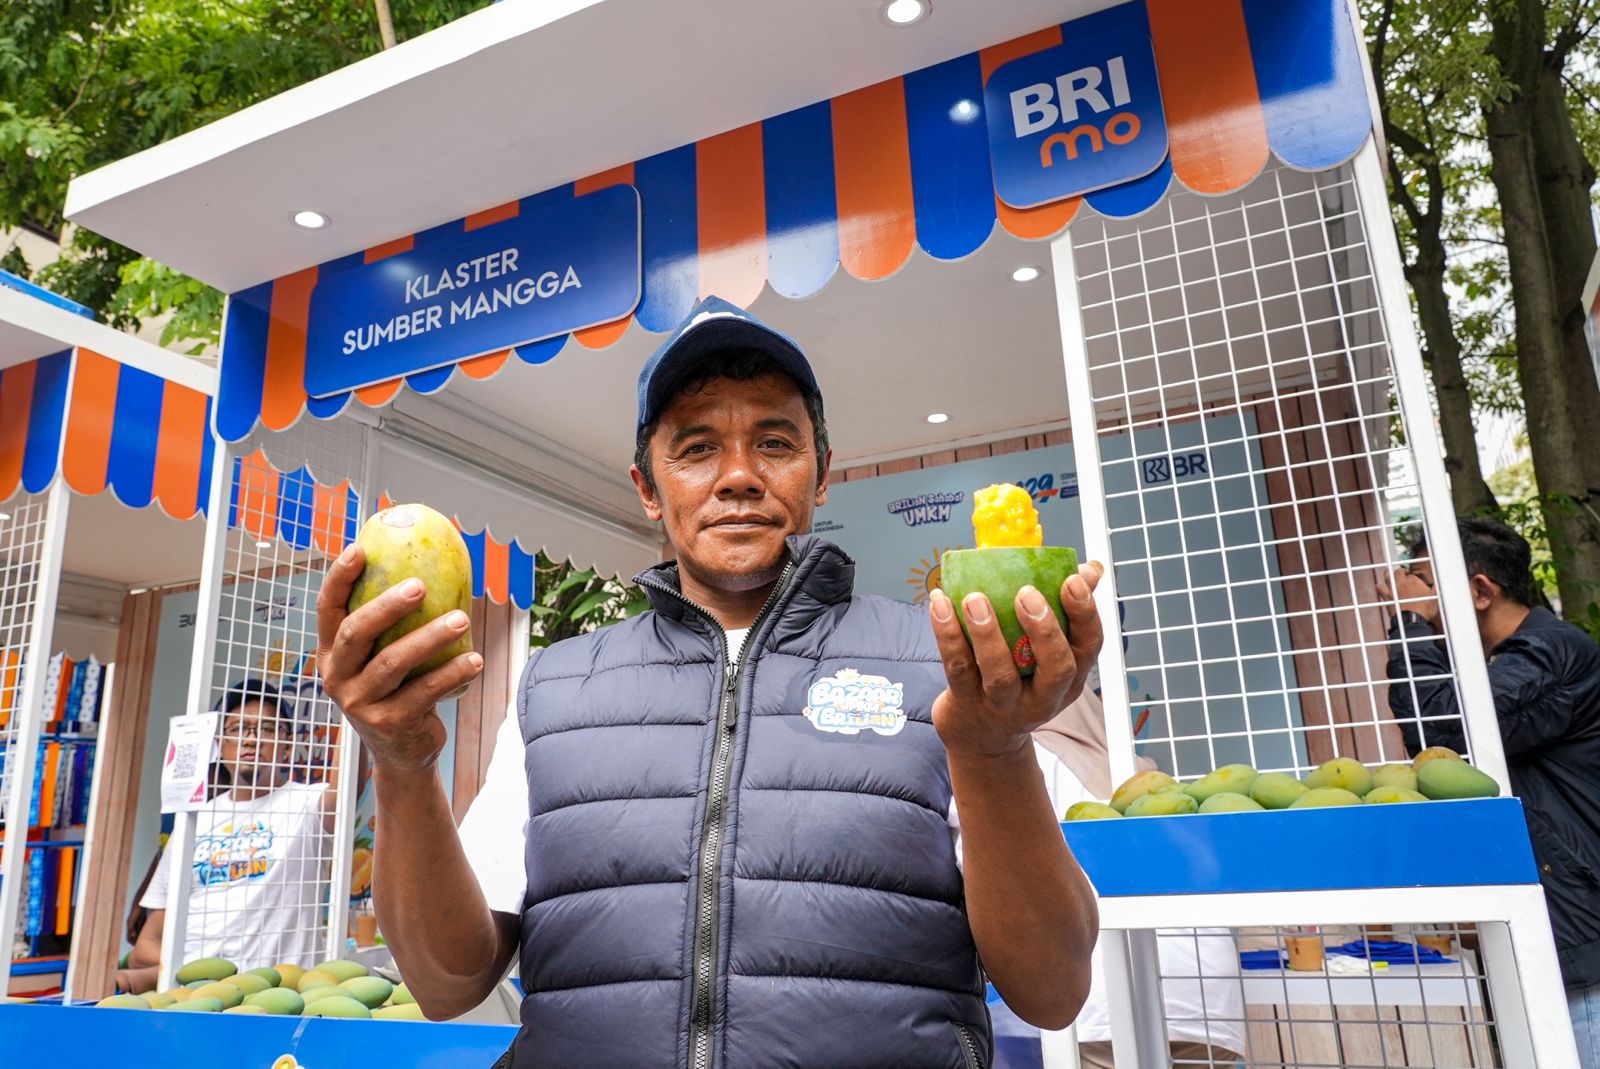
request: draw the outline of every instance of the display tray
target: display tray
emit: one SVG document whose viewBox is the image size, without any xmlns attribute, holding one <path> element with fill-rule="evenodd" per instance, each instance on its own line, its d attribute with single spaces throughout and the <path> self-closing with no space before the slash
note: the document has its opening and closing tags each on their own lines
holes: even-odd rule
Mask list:
<svg viewBox="0 0 1600 1069">
<path fill-rule="evenodd" d="M 91 1006 L 31 1005 L 0 1005 L 0 1044 L 7 1065 L 36 1066 L 78 1064 L 78 1054 L 115 1055 L 114 1063 L 123 1069 L 154 1069 L 210 1063 L 220 1055 L 228 1065 L 264 1069 L 326 1069 L 354 1065 L 398 1065 L 437 1069 L 488 1069 L 510 1045 L 517 1031 L 515 1026 L 213 1014 L 170 1013 L 162 1011 L 97 1009 Z"/>
<path fill-rule="evenodd" d="M 1481 886 L 1538 883 L 1538 876 L 1520 802 L 1513 797 L 1276 811 L 1110 819 L 1062 824 L 1063 833 L 1101 897 L 1347 890 L 1378 888 Z"/>
</svg>

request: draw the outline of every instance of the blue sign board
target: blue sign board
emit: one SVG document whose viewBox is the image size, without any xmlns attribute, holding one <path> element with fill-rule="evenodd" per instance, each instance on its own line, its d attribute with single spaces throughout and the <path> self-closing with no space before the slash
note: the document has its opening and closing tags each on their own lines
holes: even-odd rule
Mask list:
<svg viewBox="0 0 1600 1069">
<path fill-rule="evenodd" d="M 1028 208 L 1143 178 L 1157 169 L 1168 154 L 1168 138 L 1146 8 L 1142 2 L 1125 4 L 1065 25 L 1062 45 L 1015 60 L 995 70 L 985 87 L 985 107 L 996 191 L 1011 207 Z"/>
<path fill-rule="evenodd" d="M 568 201 L 526 207 L 518 216 L 470 231 L 458 225 L 418 234 L 412 250 L 330 275 L 315 286 L 310 300 L 305 371 L 305 391 L 314 398 L 327 396 L 615 320 L 634 311 L 641 294 L 640 204 L 633 186 L 614 186 Z"/>
</svg>

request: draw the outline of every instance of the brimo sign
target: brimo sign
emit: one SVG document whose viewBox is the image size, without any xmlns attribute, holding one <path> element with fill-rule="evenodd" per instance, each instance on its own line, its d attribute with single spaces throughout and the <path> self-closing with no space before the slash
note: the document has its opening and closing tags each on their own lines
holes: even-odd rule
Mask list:
<svg viewBox="0 0 1600 1069">
<path fill-rule="evenodd" d="M 1079 195 L 1142 178 L 1159 168 L 1168 151 L 1167 131 L 1144 3 L 1129 3 L 1064 26 L 1062 45 L 1015 60 L 995 70 L 985 89 L 990 146 L 997 191 L 1007 205 L 1024 208 Z"/>
</svg>

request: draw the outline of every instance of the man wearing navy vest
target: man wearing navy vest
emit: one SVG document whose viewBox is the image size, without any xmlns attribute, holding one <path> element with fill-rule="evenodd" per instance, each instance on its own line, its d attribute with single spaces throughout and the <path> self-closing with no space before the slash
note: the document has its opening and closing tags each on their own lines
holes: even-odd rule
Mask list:
<svg viewBox="0 0 1600 1069">
<path fill-rule="evenodd" d="M 1063 584 L 1066 634 L 1032 587 L 1016 598 L 1039 664 L 1031 679 L 1019 679 L 986 599 L 974 594 L 965 605 L 974 641 L 969 649 L 948 599 L 936 592 L 926 610 L 852 592 L 854 562 L 808 529 L 827 492 L 829 453 L 820 388 L 796 343 L 726 302 L 708 297 L 647 362 L 639 378 L 634 480 L 646 517 L 661 524 L 676 558 L 637 575 L 654 611 L 540 651 L 527 668 L 483 792 L 459 834 L 435 765 L 447 737 L 434 704 L 481 671 L 482 657 L 470 653 L 408 683 L 405 674 L 468 627 L 464 613 L 451 613 L 372 656 L 373 639 L 418 604 L 421 583 L 400 584 L 352 615 L 343 608 L 364 556 L 353 546 L 330 568 L 319 602 L 323 684 L 370 749 L 383 828 L 375 854 L 374 901 L 389 946 L 424 1012 L 443 1020 L 478 1005 L 518 959 L 523 987 L 522 1027 L 506 1065 L 568 1069 L 978 1069 L 992 1058 L 984 978 L 1024 1020 L 1047 1029 L 1068 1026 L 1085 999 L 1098 919 L 1092 891 L 1056 824 L 1029 734 L 1079 695 L 1102 642 L 1091 594 L 1102 570 L 1091 564 Z"/>
</svg>

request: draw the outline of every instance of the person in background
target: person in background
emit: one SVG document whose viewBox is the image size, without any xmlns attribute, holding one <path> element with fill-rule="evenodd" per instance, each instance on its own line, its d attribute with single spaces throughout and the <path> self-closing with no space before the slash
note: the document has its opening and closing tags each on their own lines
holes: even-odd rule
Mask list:
<svg viewBox="0 0 1600 1069">
<path fill-rule="evenodd" d="M 1600 1069 L 1600 648 L 1581 629 L 1534 605 L 1530 544 L 1498 520 L 1474 517 L 1458 521 L 1470 590 L 1513 793 L 1522 800 L 1555 937 L 1583 1069 Z M 1390 627 L 1389 704 L 1412 755 L 1427 746 L 1444 746 L 1465 754 L 1468 748 L 1448 655 L 1442 642 L 1436 581 L 1426 545 L 1420 541 L 1410 549 L 1411 566 L 1395 571 L 1392 586 L 1382 590 L 1401 607 Z"/>
<path fill-rule="evenodd" d="M 309 965 L 320 957 L 324 935 L 323 902 L 337 794 L 330 783 L 304 784 L 289 782 L 295 723 L 292 707 L 273 685 L 251 678 L 229 688 L 222 701 L 218 759 L 212 768 L 213 799 L 196 814 L 196 839 L 188 883 L 189 909 L 182 961 L 214 956 L 228 959 L 241 970 L 284 963 Z M 173 863 L 166 849 L 139 903 L 149 912 L 125 969 L 116 972 L 117 990 L 138 993 L 155 989 Z"/>
</svg>

